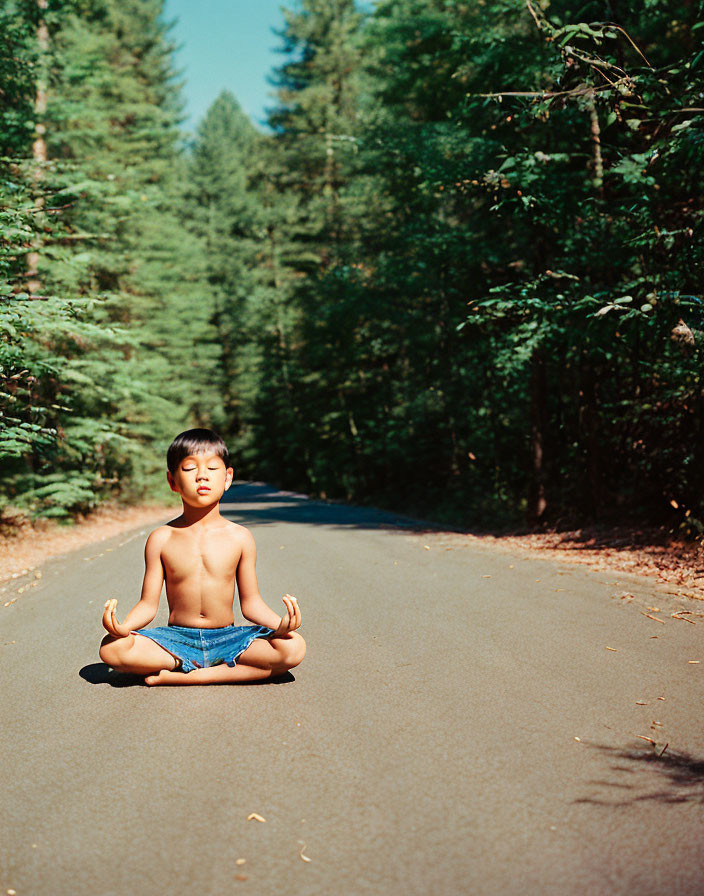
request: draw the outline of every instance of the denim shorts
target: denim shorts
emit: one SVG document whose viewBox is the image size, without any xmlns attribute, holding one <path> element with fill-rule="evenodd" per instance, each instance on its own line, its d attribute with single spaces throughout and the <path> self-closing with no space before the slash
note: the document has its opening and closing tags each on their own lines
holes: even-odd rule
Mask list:
<svg viewBox="0 0 704 896">
<path fill-rule="evenodd" d="M 205 668 L 225 663 L 229 666 L 235 666 L 237 658 L 255 639 L 268 637 L 274 630 L 265 626 L 253 625 L 231 626 L 203 629 L 172 625 L 144 629 L 131 632 L 150 638 L 181 661 L 177 668 L 185 672 L 190 672 L 197 668 Z"/>
</svg>

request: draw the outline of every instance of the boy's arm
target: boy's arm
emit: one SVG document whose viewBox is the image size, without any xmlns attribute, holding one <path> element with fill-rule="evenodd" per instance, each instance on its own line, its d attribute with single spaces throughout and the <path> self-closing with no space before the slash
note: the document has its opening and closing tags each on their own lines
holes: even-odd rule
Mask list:
<svg viewBox="0 0 704 896">
<path fill-rule="evenodd" d="M 241 610 L 244 617 L 251 622 L 271 628 L 277 636 L 299 628 L 301 624 L 301 617 L 296 599 L 287 594 L 283 599 L 287 612 L 283 617 L 278 616 L 264 601 L 259 592 L 256 574 L 256 545 L 253 537 L 249 531 L 245 530 L 241 556 L 237 567 L 236 578 Z"/>
<path fill-rule="evenodd" d="M 148 537 L 145 548 L 145 573 L 140 600 L 128 614 L 123 624 L 118 623 L 115 613 L 117 600 L 113 599 L 106 602 L 103 617 L 103 624 L 107 631 L 117 637 L 127 637 L 132 630 L 137 630 L 145 626 L 155 618 L 157 612 L 164 579 L 164 573 L 161 558 L 161 553 L 165 540 L 169 533 L 158 528 Z"/>
</svg>

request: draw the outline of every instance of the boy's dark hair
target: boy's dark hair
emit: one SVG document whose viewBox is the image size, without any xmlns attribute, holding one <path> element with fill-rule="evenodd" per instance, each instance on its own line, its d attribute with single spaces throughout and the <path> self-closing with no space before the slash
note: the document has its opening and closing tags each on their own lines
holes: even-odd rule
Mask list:
<svg viewBox="0 0 704 896">
<path fill-rule="evenodd" d="M 211 430 L 202 428 L 195 428 L 180 433 L 173 441 L 167 450 L 167 468 L 173 474 L 183 459 L 190 455 L 200 454 L 210 451 L 222 459 L 226 468 L 230 466 L 229 453 L 224 441 L 218 434 Z"/>
</svg>

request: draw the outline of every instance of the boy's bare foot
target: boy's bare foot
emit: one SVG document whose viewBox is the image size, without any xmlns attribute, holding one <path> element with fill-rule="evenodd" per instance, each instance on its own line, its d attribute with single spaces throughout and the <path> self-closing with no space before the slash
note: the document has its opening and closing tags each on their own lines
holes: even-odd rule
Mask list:
<svg viewBox="0 0 704 896">
<path fill-rule="evenodd" d="M 176 672 L 169 670 L 162 670 L 158 673 L 145 676 L 145 683 L 150 686 L 171 684 L 174 685 L 180 685 L 188 683 L 188 674 L 181 672 Z"/>
</svg>

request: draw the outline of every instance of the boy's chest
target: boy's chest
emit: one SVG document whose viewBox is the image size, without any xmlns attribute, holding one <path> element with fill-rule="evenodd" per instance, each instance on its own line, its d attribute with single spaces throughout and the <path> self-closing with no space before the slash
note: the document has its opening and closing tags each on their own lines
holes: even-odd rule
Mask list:
<svg viewBox="0 0 704 896">
<path fill-rule="evenodd" d="M 204 573 L 215 578 L 234 578 L 238 559 L 237 552 L 231 538 L 226 535 L 217 533 L 207 538 L 197 538 L 183 534 L 170 539 L 168 544 L 162 552 L 162 558 L 167 578 L 181 580 Z"/>
</svg>

